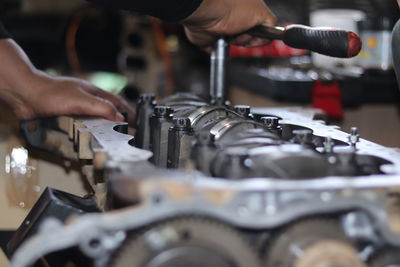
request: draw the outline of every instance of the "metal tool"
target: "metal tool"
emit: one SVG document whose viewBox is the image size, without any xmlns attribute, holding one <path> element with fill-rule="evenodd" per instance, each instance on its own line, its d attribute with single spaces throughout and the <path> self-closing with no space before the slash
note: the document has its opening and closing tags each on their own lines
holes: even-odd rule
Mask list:
<svg viewBox="0 0 400 267">
<path fill-rule="evenodd" d="M 273 40 L 282 40 L 285 44 L 294 48 L 302 49 L 306 49 L 311 51 L 329 56 L 343 58 L 350 58 L 358 55 L 362 47 L 362 43 L 360 37 L 355 33 L 343 30 L 331 28 L 314 28 L 301 25 L 292 25 L 285 27 L 275 27 L 257 26 L 245 32 L 253 36 Z M 229 55 L 229 43 L 227 37 L 222 37 L 217 40 L 211 55 L 210 92 L 212 103 L 219 105 L 224 105 L 227 98 L 226 77 L 226 68 Z"/>
<path fill-rule="evenodd" d="M 314 28 L 296 24 L 285 27 L 275 27 L 257 26 L 246 32 L 251 35 L 257 37 L 274 40 L 282 40 L 287 45 L 294 48 L 310 50 L 310 51 L 333 57 L 345 58 L 349 58 L 357 56 L 361 50 L 362 44 L 360 37 L 353 32 L 332 28 Z"/>
<path fill-rule="evenodd" d="M 226 68 L 227 62 L 229 55 L 228 56 L 229 48 L 229 44 L 226 37 L 222 37 L 217 40 L 214 49 L 211 55 L 210 85 L 210 91 L 211 99 L 213 104 L 221 105 L 225 104 L 227 98 L 226 79 Z"/>
</svg>

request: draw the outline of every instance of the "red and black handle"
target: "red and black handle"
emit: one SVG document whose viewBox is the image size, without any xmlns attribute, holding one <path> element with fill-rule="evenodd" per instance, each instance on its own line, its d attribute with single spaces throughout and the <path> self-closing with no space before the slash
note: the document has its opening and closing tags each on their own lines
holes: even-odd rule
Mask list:
<svg viewBox="0 0 400 267">
<path fill-rule="evenodd" d="M 285 27 L 273 27 L 257 26 L 246 32 L 252 36 L 274 40 L 282 40 L 287 45 L 294 48 L 310 50 L 310 51 L 333 57 L 344 58 L 349 58 L 357 56 L 361 50 L 362 44 L 360 37 L 356 34 L 352 32 L 333 28 L 314 28 L 301 25 L 294 25 L 296 24 Z"/>
</svg>

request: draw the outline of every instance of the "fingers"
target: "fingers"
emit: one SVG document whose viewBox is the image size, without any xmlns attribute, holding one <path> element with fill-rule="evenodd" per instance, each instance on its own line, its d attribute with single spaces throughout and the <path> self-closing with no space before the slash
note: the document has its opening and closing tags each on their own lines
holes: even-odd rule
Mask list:
<svg viewBox="0 0 400 267">
<path fill-rule="evenodd" d="M 236 46 L 253 47 L 257 47 L 266 45 L 270 43 L 271 41 L 272 40 L 255 37 L 254 37 L 248 34 L 243 34 L 241 35 L 240 35 L 231 40 L 231 44 L 238 45 Z"/>
<path fill-rule="evenodd" d="M 107 100 L 113 104 L 120 112 L 127 112 L 128 114 L 128 119 L 130 124 L 133 125 L 136 118 L 136 113 L 135 111 L 121 96 L 115 95 L 100 89 L 94 86 L 90 85 L 90 86 L 91 87 L 85 86 L 84 90 L 89 92 L 91 94 Z"/>
<path fill-rule="evenodd" d="M 277 18 L 275 14 L 265 5 L 263 20 L 263 21 L 259 24 L 264 26 L 268 26 L 272 27 L 277 25 Z"/>
<path fill-rule="evenodd" d="M 182 23 L 186 26 L 185 30 L 189 40 L 193 43 L 203 48 L 211 46 L 219 36 L 231 36 L 233 44 L 242 46 L 251 47 L 262 46 L 268 44 L 270 40 L 253 37 L 248 34 L 241 34 L 258 25 L 271 26 L 276 26 L 276 17 L 267 6 L 263 0 L 235 0 L 225 1 L 205 0 L 198 10 Z"/>
<path fill-rule="evenodd" d="M 233 39 L 231 42 L 232 44 L 240 46 L 245 46 L 254 38 L 249 34 L 242 34 L 234 38 Z"/>
<path fill-rule="evenodd" d="M 124 117 L 111 102 L 103 98 L 92 96 L 90 96 L 91 100 L 87 101 L 90 103 L 79 103 L 79 110 L 82 111 L 78 113 L 82 114 L 86 114 L 89 115 L 102 117 L 106 119 L 114 121 L 122 122 L 124 121 Z"/>
<path fill-rule="evenodd" d="M 218 35 L 210 33 L 209 32 L 200 30 L 192 29 L 192 27 L 185 27 L 185 32 L 187 37 L 190 42 L 200 47 L 205 48 L 212 46 L 213 43 L 217 40 L 218 36 Z"/>
<path fill-rule="evenodd" d="M 91 95 L 85 92 L 82 92 L 78 95 L 64 100 L 68 101 L 63 105 L 64 110 L 60 111 L 66 115 L 86 115 L 91 116 L 102 117 L 109 120 L 121 122 L 124 121 L 124 117 L 111 102 L 103 98 Z"/>
<path fill-rule="evenodd" d="M 100 97 L 109 101 L 119 110 L 122 111 L 127 111 L 131 110 L 131 108 L 125 100 L 121 97 L 102 90 L 100 89 L 99 89 L 93 94 L 96 96 Z"/>
<path fill-rule="evenodd" d="M 249 43 L 248 41 L 247 47 L 258 47 L 267 45 L 272 42 L 270 41 L 272 40 L 267 39 L 259 38 L 253 38 Z"/>
<path fill-rule="evenodd" d="M 110 100 L 95 96 L 83 89 L 80 81 L 59 79 L 50 78 L 49 82 L 44 84 L 41 91 L 42 93 L 28 99 L 26 101 L 34 112 L 35 117 L 47 117 L 65 115 L 82 115 L 100 117 L 114 121 L 124 121 L 124 118 Z"/>
</svg>

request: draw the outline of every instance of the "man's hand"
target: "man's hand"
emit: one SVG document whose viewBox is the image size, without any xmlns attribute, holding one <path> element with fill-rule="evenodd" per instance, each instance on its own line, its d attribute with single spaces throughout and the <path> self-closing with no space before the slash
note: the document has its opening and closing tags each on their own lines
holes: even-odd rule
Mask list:
<svg viewBox="0 0 400 267">
<path fill-rule="evenodd" d="M 101 117 L 115 121 L 122 121 L 125 119 L 118 110 L 127 111 L 130 118 L 134 118 L 134 112 L 122 98 L 109 93 L 102 90 L 83 80 L 71 78 L 60 77 L 58 78 L 45 75 L 41 75 L 21 90 L 13 91 L 5 89 L 1 90 L 0 96 L 11 108 L 19 119 L 23 120 L 41 117 L 48 117 L 62 115 L 84 115 Z M 25 92 L 20 94 L 21 91 Z"/>
<path fill-rule="evenodd" d="M 257 25 L 271 26 L 275 26 L 276 22 L 276 18 L 266 5 L 263 0 L 204 0 L 200 6 L 193 14 L 183 21 L 186 33 L 190 41 L 197 45 L 207 48 L 214 43 L 218 36 L 224 35 L 233 36 L 237 35 L 232 42 L 233 44 L 252 47 L 268 44 L 269 40 L 253 37 L 247 34 L 241 34 Z"/>
<path fill-rule="evenodd" d="M 128 112 L 129 119 L 133 121 L 135 116 L 134 112 L 122 98 L 106 92 L 83 80 L 63 77 L 52 77 L 34 68 L 26 56 L 16 43 L 11 40 L 0 40 L 0 61 L 4 63 L 0 67 L 0 99 L 9 106 L 19 119 L 24 120 L 42 117 L 47 117 L 63 115 L 84 115 L 101 117 L 115 121 L 123 121 L 124 119 L 118 110 Z"/>
</svg>

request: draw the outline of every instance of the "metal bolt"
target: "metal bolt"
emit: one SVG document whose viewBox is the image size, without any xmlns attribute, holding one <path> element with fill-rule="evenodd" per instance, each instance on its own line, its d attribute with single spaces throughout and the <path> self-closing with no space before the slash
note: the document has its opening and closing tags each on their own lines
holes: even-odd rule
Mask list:
<svg viewBox="0 0 400 267">
<path fill-rule="evenodd" d="M 172 115 L 173 111 L 170 107 L 166 106 L 156 106 L 154 109 L 154 115 L 159 118 L 163 118 L 170 117 Z"/>
<path fill-rule="evenodd" d="M 139 98 L 139 100 L 146 102 L 150 102 L 155 100 L 155 94 L 141 94 Z"/>
<path fill-rule="evenodd" d="M 211 98 L 213 103 L 217 105 L 224 105 L 227 97 L 226 74 L 227 61 L 229 56 L 229 44 L 226 38 L 222 37 L 217 40 L 215 45 L 214 50 L 211 55 L 211 59 L 210 80 L 211 81 L 210 88 L 210 92 Z"/>
<path fill-rule="evenodd" d="M 244 166 L 246 166 L 248 168 L 252 168 L 254 164 L 253 160 L 249 158 L 248 158 L 244 160 Z"/>
<path fill-rule="evenodd" d="M 357 143 L 358 143 L 360 139 L 360 134 L 359 136 L 357 127 L 352 127 L 351 130 L 350 136 L 348 138 L 350 143 L 353 148 L 355 148 Z"/>
<path fill-rule="evenodd" d="M 261 118 L 261 122 L 269 129 L 277 129 L 279 126 L 279 118 L 275 117 L 274 117 L 268 116 L 270 117 L 263 117 Z"/>
<path fill-rule="evenodd" d="M 251 111 L 251 107 L 246 105 L 236 105 L 234 108 L 234 109 L 240 116 L 245 117 L 249 117 Z"/>
<path fill-rule="evenodd" d="M 189 118 L 174 118 L 173 121 L 173 128 L 179 130 L 187 130 L 191 128 L 191 122 Z"/>
<path fill-rule="evenodd" d="M 313 131 L 311 130 L 306 129 L 302 130 L 295 130 L 293 131 L 294 137 L 294 141 L 297 143 L 304 144 L 308 144 L 312 143 L 313 133 Z"/>
<path fill-rule="evenodd" d="M 325 142 L 323 142 L 324 148 L 326 153 L 332 153 L 334 148 L 335 144 L 332 138 L 330 137 L 326 137 Z"/>
</svg>

